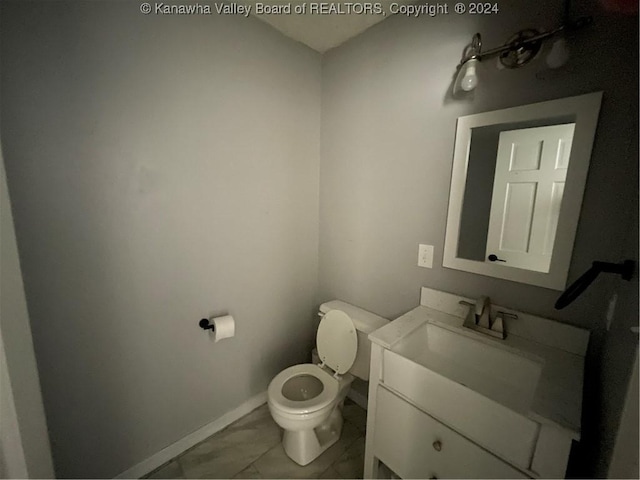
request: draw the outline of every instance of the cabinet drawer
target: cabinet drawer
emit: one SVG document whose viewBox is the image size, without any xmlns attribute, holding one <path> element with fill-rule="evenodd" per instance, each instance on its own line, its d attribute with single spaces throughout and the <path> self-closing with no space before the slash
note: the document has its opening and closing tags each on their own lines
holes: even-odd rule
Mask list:
<svg viewBox="0 0 640 480">
<path fill-rule="evenodd" d="M 524 474 L 413 406 L 383 387 L 378 387 L 376 398 L 377 402 L 374 447 L 374 455 L 403 478 L 529 478 Z"/>
</svg>

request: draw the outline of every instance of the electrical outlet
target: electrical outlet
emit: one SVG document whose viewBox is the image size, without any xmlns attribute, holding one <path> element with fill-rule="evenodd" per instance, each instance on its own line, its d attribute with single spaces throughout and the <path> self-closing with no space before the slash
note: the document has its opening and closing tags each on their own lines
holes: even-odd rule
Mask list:
<svg viewBox="0 0 640 480">
<path fill-rule="evenodd" d="M 433 268 L 433 259 L 434 247 L 431 245 L 419 244 L 418 266 L 426 268 Z"/>
</svg>

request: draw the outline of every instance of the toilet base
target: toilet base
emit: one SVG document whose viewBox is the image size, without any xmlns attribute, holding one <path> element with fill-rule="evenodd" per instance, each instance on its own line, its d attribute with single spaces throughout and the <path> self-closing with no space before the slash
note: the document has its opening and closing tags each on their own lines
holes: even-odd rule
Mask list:
<svg viewBox="0 0 640 480">
<path fill-rule="evenodd" d="M 308 430 L 294 431 L 284 430 L 283 445 L 286 454 L 299 465 L 304 466 L 312 462 L 339 439 L 341 434 L 343 423 L 341 408 L 335 408 L 327 421 L 314 429 Z"/>
</svg>

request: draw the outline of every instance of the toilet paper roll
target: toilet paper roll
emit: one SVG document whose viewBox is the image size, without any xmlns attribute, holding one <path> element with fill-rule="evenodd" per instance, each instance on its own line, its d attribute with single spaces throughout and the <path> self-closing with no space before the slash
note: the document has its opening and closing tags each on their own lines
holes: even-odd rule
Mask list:
<svg viewBox="0 0 640 480">
<path fill-rule="evenodd" d="M 233 337 L 235 333 L 235 322 L 234 318 L 230 315 L 224 315 L 226 316 L 214 317 L 212 320 L 213 325 L 215 326 L 214 335 L 214 341 L 217 342 L 223 339 Z"/>
</svg>

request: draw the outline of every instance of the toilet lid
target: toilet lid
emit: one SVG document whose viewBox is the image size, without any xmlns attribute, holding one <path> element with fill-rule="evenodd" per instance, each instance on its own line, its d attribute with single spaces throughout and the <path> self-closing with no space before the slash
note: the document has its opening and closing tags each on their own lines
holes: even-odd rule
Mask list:
<svg viewBox="0 0 640 480">
<path fill-rule="evenodd" d="M 339 374 L 344 374 L 351 368 L 355 360 L 358 346 L 356 330 L 352 321 L 347 314 L 339 310 L 332 310 L 325 314 L 321 321 L 317 331 L 317 336 L 316 340 L 319 357 L 326 365 Z"/>
</svg>

